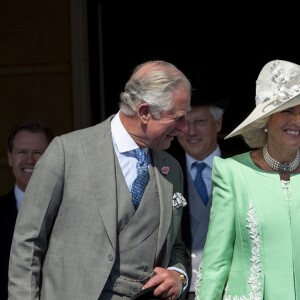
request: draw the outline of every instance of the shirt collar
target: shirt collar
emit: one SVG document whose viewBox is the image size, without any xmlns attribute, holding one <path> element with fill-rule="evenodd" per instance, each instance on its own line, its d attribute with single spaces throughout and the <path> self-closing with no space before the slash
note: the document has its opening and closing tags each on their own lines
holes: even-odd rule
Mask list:
<svg viewBox="0 0 300 300">
<path fill-rule="evenodd" d="M 140 148 L 126 130 L 121 121 L 120 118 L 119 111 L 114 117 L 111 122 L 111 127 L 112 135 L 114 146 L 118 148 L 119 153 L 123 153 L 127 152 L 132 151 L 135 149 Z M 148 149 L 149 148 L 143 148 L 147 155 Z"/>
<path fill-rule="evenodd" d="M 14 188 L 14 192 L 16 199 L 16 205 L 18 209 L 20 208 L 24 195 L 24 193 L 16 184 Z"/>
<path fill-rule="evenodd" d="M 204 162 L 212 169 L 213 164 L 213 160 L 214 156 L 221 156 L 221 152 L 218 144 L 217 147 L 210 155 L 208 155 L 204 160 L 200 161 L 199 159 L 199 161 L 194 158 L 188 154 L 186 152 L 186 158 L 187 166 L 188 170 L 191 170 L 193 162 Z"/>
</svg>

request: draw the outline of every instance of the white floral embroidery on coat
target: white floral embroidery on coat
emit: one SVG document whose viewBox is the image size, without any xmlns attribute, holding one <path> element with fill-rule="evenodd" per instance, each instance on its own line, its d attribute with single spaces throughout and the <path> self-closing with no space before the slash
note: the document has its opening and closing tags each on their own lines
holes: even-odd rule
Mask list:
<svg viewBox="0 0 300 300">
<path fill-rule="evenodd" d="M 252 265 L 250 271 L 250 276 L 247 283 L 249 284 L 251 292 L 248 299 L 246 296 L 237 297 L 239 296 L 230 296 L 228 291 L 230 287 L 226 286 L 224 295 L 223 300 L 263 300 L 261 289 L 261 285 L 260 276 L 261 272 L 260 255 L 260 238 L 258 228 L 258 221 L 257 221 L 255 208 L 251 200 L 250 200 L 247 221 L 247 227 L 249 231 L 249 235 L 252 242 L 252 251 L 251 249 L 252 255 L 251 259 Z"/>
<path fill-rule="evenodd" d="M 199 270 L 197 274 L 197 277 L 195 283 L 196 299 L 196 300 L 200 300 L 199 296 L 199 292 L 198 292 L 199 290 L 202 278 L 202 260 L 200 263 Z"/>
<path fill-rule="evenodd" d="M 229 295 L 229 287 L 230 286 L 226 285 L 223 300 L 262 300 L 261 282 L 260 277 L 261 272 L 260 255 L 260 238 L 258 228 L 258 221 L 257 221 L 255 208 L 251 200 L 249 204 L 249 208 L 247 216 L 247 228 L 249 231 L 249 235 L 252 243 L 252 247 L 251 251 L 252 255 L 251 260 L 252 265 L 250 271 L 250 276 L 247 283 L 249 284 L 251 292 L 248 298 L 245 296 L 233 296 Z M 199 297 L 199 288 L 201 288 L 202 272 L 202 264 L 201 262 L 195 285 L 197 293 L 196 294 L 196 300 L 201 300 Z"/>
</svg>

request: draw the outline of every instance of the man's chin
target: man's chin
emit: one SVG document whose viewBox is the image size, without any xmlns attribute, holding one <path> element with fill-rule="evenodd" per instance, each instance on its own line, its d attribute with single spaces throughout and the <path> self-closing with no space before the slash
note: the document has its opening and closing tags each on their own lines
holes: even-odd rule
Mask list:
<svg viewBox="0 0 300 300">
<path fill-rule="evenodd" d="M 173 141 L 174 137 L 173 137 L 169 139 L 166 139 L 164 142 L 164 146 L 162 150 L 166 150 L 167 149 L 171 146 L 171 142 Z"/>
</svg>

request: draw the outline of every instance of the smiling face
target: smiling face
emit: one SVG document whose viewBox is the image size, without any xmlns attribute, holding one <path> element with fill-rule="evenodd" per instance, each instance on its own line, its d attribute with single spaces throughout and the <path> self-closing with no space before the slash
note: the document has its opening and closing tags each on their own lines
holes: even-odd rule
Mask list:
<svg viewBox="0 0 300 300">
<path fill-rule="evenodd" d="M 163 112 L 160 118 L 158 119 L 153 118 L 147 109 L 147 113 L 141 113 L 142 119 L 146 119 L 145 124 L 146 127 L 144 136 L 143 137 L 139 144 L 143 145 L 143 147 L 148 147 L 153 149 L 164 150 L 170 147 L 171 142 L 179 133 L 183 133 L 187 131 L 186 114 L 190 107 L 190 94 L 188 90 L 184 88 L 181 88 L 174 92 L 173 97 L 173 108 L 169 111 Z M 141 104 L 147 107 L 149 107 L 145 104 Z"/>
<path fill-rule="evenodd" d="M 268 149 L 271 155 L 274 153 L 280 158 L 280 156 L 285 156 L 285 153 L 293 155 L 297 151 L 300 146 L 300 105 L 298 105 L 274 114 L 270 116 L 267 123 L 268 135 Z"/>
<path fill-rule="evenodd" d="M 188 128 L 186 133 L 180 133 L 177 137 L 178 141 L 183 148 L 185 152 L 194 158 L 198 160 L 202 160 L 209 155 L 216 149 L 217 145 L 217 135 L 220 131 L 222 127 L 222 119 L 214 120 L 214 118 L 210 111 L 209 106 L 194 106 L 187 114 L 187 126 Z"/>
<path fill-rule="evenodd" d="M 38 132 L 34 133 L 26 130 L 22 130 L 17 133 L 14 138 L 13 143 L 12 152 L 7 151 L 9 165 L 12 167 L 13 174 L 14 174 L 17 186 L 24 192 L 30 179 L 35 165 L 38 160 L 47 148 L 48 144 L 47 138 L 45 132 Z"/>
</svg>

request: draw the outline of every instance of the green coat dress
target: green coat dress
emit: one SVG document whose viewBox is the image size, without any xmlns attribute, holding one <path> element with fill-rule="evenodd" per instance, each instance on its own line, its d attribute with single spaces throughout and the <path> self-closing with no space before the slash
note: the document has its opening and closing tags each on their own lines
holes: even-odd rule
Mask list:
<svg viewBox="0 0 300 300">
<path fill-rule="evenodd" d="M 219 299 L 236 300 L 242 299 L 261 300 L 289 300 L 300 299 L 300 174 L 291 174 L 288 193 L 282 186 L 278 173 L 265 172 L 257 167 L 250 158 L 250 151 L 230 158 L 224 159 L 218 157 L 214 158 L 213 175 L 213 196 L 209 227 L 204 253 L 198 276 L 196 300 L 215 300 Z"/>
</svg>

